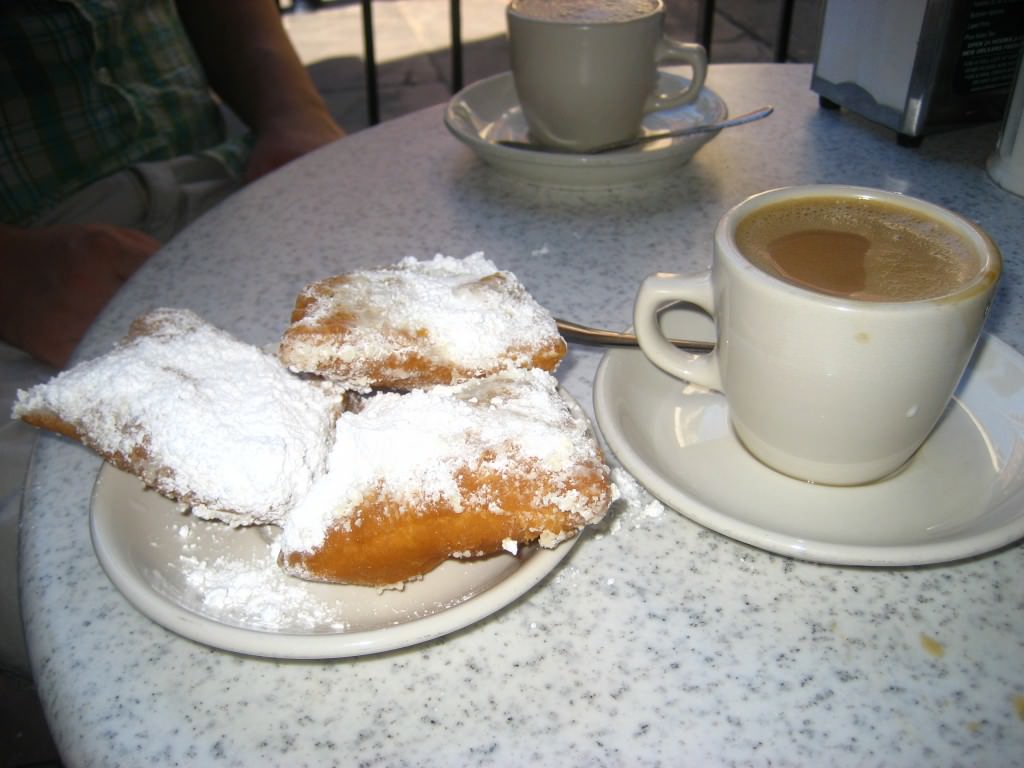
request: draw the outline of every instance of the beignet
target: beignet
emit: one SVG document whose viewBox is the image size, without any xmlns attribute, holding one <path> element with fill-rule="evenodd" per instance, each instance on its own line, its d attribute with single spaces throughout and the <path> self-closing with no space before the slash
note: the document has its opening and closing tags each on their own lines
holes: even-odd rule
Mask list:
<svg viewBox="0 0 1024 768">
<path fill-rule="evenodd" d="M 326 475 L 320 478 L 283 523 L 280 562 L 286 571 L 305 579 L 377 586 L 393 585 L 426 573 L 449 557 L 479 557 L 536 541 L 551 548 L 603 517 L 615 492 L 586 417 L 568 404 L 550 373 L 535 369 L 508 371 L 457 385 L 371 396 L 356 413 L 346 413 L 339 419 Z"/>
<path fill-rule="evenodd" d="M 158 309 L 134 321 L 127 337 L 106 355 L 80 364 L 45 383 L 18 393 L 12 415 L 34 425 L 63 434 L 88 446 L 112 464 L 135 475 L 163 495 L 190 506 L 196 515 L 236 525 L 278 523 L 325 469 L 336 418 L 343 409 L 345 395 L 341 387 L 310 382 L 293 375 L 278 359 L 211 326 L 188 310 Z"/>
<path fill-rule="evenodd" d="M 292 370 L 317 374 L 338 381 L 353 390 L 422 388 L 438 384 L 448 385 L 515 367 L 554 371 L 567 349 L 549 312 L 537 303 L 513 274 L 500 270 L 479 252 L 461 260 L 439 255 L 427 262 L 408 257 L 396 265 L 337 276 L 310 284 L 300 294 L 280 345 L 280 357 Z"/>
</svg>

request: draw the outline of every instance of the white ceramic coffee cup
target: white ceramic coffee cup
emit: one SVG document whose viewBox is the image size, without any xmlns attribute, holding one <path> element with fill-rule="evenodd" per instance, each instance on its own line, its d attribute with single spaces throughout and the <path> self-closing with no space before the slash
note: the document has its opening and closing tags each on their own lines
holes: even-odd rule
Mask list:
<svg viewBox="0 0 1024 768">
<path fill-rule="evenodd" d="M 707 55 L 702 45 L 672 41 L 663 35 L 664 11 L 662 0 L 651 0 L 648 7 L 627 20 L 579 21 L 524 15 L 511 4 L 506 10 L 513 81 L 533 141 L 567 151 L 580 151 L 637 136 L 646 113 L 684 105 L 697 99 L 707 74 Z M 691 80 L 672 92 L 658 93 L 658 64 L 688 64 L 692 69 Z"/>
<path fill-rule="evenodd" d="M 634 314 L 636 334 L 643 352 L 655 365 L 679 378 L 724 393 L 735 434 L 750 452 L 768 466 L 793 477 L 826 484 L 853 485 L 882 479 L 902 467 L 923 443 L 945 410 L 976 346 L 1002 268 L 999 250 L 982 230 L 949 210 L 897 193 L 840 185 L 816 185 L 773 190 L 750 197 L 724 215 L 715 230 L 712 269 L 697 275 L 656 274 L 647 278 L 638 291 Z M 736 246 L 736 226 L 753 211 L 784 201 L 837 196 L 877 200 L 923 214 L 947 225 L 960 234 L 978 260 L 977 274 L 963 286 L 942 298 L 901 301 L 868 301 L 832 296 L 790 284 L 751 264 Z M 657 320 L 659 311 L 676 302 L 691 303 L 711 314 L 716 328 L 716 350 L 705 355 L 688 354 L 667 343 Z"/>
</svg>

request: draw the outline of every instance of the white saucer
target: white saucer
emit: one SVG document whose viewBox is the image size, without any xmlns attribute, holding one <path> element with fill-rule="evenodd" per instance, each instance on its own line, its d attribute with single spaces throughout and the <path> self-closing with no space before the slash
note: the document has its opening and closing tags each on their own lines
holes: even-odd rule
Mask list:
<svg viewBox="0 0 1024 768">
<path fill-rule="evenodd" d="M 954 561 L 988 552 L 1024 537 L 1024 358 L 996 337 L 984 336 L 952 404 L 931 437 L 899 474 L 878 483 L 850 488 L 829 487 L 795 480 L 770 470 L 747 453 L 730 429 L 725 401 L 720 394 L 689 386 L 653 367 L 638 350 L 612 350 L 604 356 L 595 379 L 595 407 L 598 424 L 616 457 L 652 494 L 684 516 L 712 530 L 763 549 L 795 558 L 825 563 L 870 566 L 903 566 Z M 675 309 L 664 316 L 666 332 L 677 337 L 714 340 L 707 316 Z"/>
<path fill-rule="evenodd" d="M 525 548 L 516 556 L 504 554 L 477 561 L 449 561 L 400 590 L 313 583 L 289 577 L 276 566 L 265 529 L 229 527 L 182 514 L 174 503 L 147 489 L 136 478 L 104 464 L 97 479 L 91 506 L 92 539 L 98 558 L 113 583 L 140 612 L 173 632 L 213 647 L 257 656 L 300 659 L 323 659 L 365 655 L 417 644 L 466 627 L 506 606 L 535 586 L 569 554 L 576 540 L 567 541 L 555 549 Z M 252 596 L 243 609 L 221 599 L 230 589 L 243 589 Z"/>
<path fill-rule="evenodd" d="M 445 124 L 454 135 L 473 149 L 482 160 L 501 172 L 536 182 L 566 187 L 612 186 L 630 183 L 666 173 L 688 161 L 696 151 L 718 133 L 714 132 L 656 141 L 622 150 L 595 155 L 534 151 L 508 147 L 495 143 L 501 140 L 528 141 L 526 124 L 516 94 L 511 73 L 507 72 L 470 84 L 452 98 L 445 113 Z M 679 129 L 727 118 L 728 110 L 723 100 L 705 86 L 695 102 L 687 106 L 653 113 L 645 117 L 642 128 L 645 133 Z M 676 88 L 687 79 L 669 73 L 659 72 L 660 89 Z"/>
</svg>

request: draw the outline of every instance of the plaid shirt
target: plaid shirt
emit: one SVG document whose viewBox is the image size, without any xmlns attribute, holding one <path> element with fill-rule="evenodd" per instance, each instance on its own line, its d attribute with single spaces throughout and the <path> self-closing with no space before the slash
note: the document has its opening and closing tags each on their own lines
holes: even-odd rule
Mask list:
<svg viewBox="0 0 1024 768">
<path fill-rule="evenodd" d="M 224 143 L 224 122 L 171 0 L 0 0 L 0 222 L 25 226 L 72 193 L 98 179 L 140 161 L 161 160 L 207 150 L 237 173 L 243 162 L 240 142 Z"/>
</svg>

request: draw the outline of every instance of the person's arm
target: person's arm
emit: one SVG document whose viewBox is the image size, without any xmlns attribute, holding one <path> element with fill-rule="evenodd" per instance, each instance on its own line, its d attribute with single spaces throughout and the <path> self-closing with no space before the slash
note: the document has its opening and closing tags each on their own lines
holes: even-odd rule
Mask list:
<svg viewBox="0 0 1024 768">
<path fill-rule="evenodd" d="M 60 225 L 26 229 L 0 224 L 0 338 L 45 362 L 62 368 L 98 313 L 128 278 L 161 244 L 139 231 L 104 225 Z"/>
<path fill-rule="evenodd" d="M 253 152 L 246 170 L 246 181 L 252 180 L 295 158 L 344 135 L 331 116 L 323 100 L 298 57 L 283 27 L 279 11 L 273 0 L 176 0 L 179 13 L 212 87 L 247 125 L 256 137 Z"/>
</svg>

